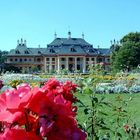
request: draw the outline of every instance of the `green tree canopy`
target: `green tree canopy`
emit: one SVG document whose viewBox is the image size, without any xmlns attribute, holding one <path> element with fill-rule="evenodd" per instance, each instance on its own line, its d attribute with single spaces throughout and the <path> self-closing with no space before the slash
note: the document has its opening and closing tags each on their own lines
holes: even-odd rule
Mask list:
<svg viewBox="0 0 140 140">
<path fill-rule="evenodd" d="M 113 69 L 118 71 L 121 70 L 128 69 L 126 70 L 131 70 L 137 67 L 140 63 L 140 33 L 138 32 L 134 33 L 130 33 L 124 36 L 120 41 L 121 43 L 117 50 L 113 51 L 112 54 L 111 58 L 112 66 Z"/>
<path fill-rule="evenodd" d="M 6 59 L 6 54 L 8 54 L 8 52 L 6 51 L 1 51 L 0 49 L 0 63 L 4 63 L 4 62 Z"/>
</svg>

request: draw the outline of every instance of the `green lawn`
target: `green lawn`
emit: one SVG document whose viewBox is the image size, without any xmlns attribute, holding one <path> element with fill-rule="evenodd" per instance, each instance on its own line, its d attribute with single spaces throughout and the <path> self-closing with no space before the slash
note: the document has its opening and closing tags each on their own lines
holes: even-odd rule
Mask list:
<svg viewBox="0 0 140 140">
<path fill-rule="evenodd" d="M 127 100 L 128 101 L 128 105 L 127 106 L 123 106 L 123 108 L 127 111 L 128 117 L 126 118 L 130 117 L 129 124 L 132 125 L 134 123 L 136 123 L 137 127 L 139 127 L 140 129 L 140 94 L 97 94 L 97 96 L 99 99 L 103 96 L 105 96 L 105 101 L 112 103 L 113 105 L 120 106 L 121 104 L 116 101 L 116 97 L 120 96 L 123 100 Z M 112 108 L 105 106 L 101 109 L 109 115 L 105 118 L 105 121 L 108 125 L 108 127 L 115 127 L 109 122 L 112 122 L 114 118 L 112 114 Z M 78 92 L 77 96 L 79 100 L 80 99 L 83 103 L 84 102 L 85 105 L 89 105 L 90 107 L 91 101 L 88 94 L 79 94 Z M 80 124 L 84 124 L 83 123 L 87 118 L 87 116 L 85 115 L 83 110 L 82 107 L 79 107 L 78 110 L 77 119 L 78 117 L 78 121 Z M 126 120 L 123 121 L 126 122 Z"/>
</svg>

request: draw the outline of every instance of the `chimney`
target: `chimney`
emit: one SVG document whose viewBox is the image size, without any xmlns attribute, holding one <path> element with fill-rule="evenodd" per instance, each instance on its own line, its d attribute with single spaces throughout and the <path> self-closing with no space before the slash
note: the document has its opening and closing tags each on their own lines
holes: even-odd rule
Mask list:
<svg viewBox="0 0 140 140">
<path fill-rule="evenodd" d="M 26 40 L 24 40 L 24 44 L 26 47 Z"/>
<path fill-rule="evenodd" d="M 17 40 L 17 46 L 19 46 L 19 40 Z"/>
<path fill-rule="evenodd" d="M 114 45 L 116 45 L 116 40 L 114 38 Z"/>
<path fill-rule="evenodd" d="M 68 39 L 72 38 L 71 37 L 71 32 L 69 30 L 68 35 Z"/>
</svg>

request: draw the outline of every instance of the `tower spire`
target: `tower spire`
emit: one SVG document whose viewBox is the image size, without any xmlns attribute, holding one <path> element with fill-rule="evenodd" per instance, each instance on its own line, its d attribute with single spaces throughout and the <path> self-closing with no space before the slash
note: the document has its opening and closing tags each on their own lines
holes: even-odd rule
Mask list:
<svg viewBox="0 0 140 140">
<path fill-rule="evenodd" d="M 57 36 L 56 31 L 54 34 L 54 37 L 56 40 Z"/>
<path fill-rule="evenodd" d="M 23 43 L 23 39 L 21 37 L 21 46 Z"/>
<path fill-rule="evenodd" d="M 84 33 L 82 31 L 82 37 L 84 40 Z"/>
<path fill-rule="evenodd" d="M 17 40 L 17 46 L 19 46 L 19 40 Z"/>
</svg>

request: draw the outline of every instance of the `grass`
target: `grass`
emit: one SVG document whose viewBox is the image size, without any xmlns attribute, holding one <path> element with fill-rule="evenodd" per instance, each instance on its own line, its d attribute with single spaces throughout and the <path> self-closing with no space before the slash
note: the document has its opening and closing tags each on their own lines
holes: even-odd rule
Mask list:
<svg viewBox="0 0 140 140">
<path fill-rule="evenodd" d="M 123 107 L 127 112 L 128 117 L 126 118 L 129 118 L 130 116 L 129 123 L 131 125 L 133 125 L 135 122 L 138 128 L 139 127 L 140 129 L 140 108 L 139 110 L 140 106 L 140 94 L 97 94 L 98 99 L 99 99 L 103 96 L 105 97 L 105 101 L 109 102 L 114 105 L 119 106 L 120 106 L 120 103 L 117 102 L 116 99 L 118 96 L 122 99 L 125 100 L 129 101 L 128 102 L 127 106 L 123 106 Z M 106 122 L 111 129 L 114 129 L 111 127 L 114 127 L 112 123 L 110 122 L 114 121 L 115 118 L 114 117 L 112 114 L 112 108 L 110 108 L 106 106 L 105 106 L 101 109 L 109 115 L 105 118 L 105 120 Z M 83 110 L 82 107 L 79 107 L 78 110 L 77 118 L 79 123 L 81 124 L 87 120 L 87 116 L 85 115 Z M 91 105 L 91 101 L 88 94 L 79 94 L 79 92 L 76 96 L 86 105 Z M 126 122 L 126 120 L 123 121 Z M 122 127 L 123 129 L 123 126 Z"/>
</svg>

